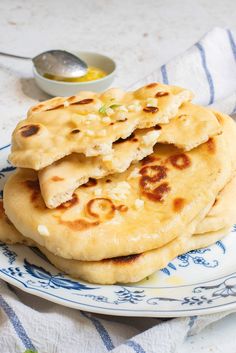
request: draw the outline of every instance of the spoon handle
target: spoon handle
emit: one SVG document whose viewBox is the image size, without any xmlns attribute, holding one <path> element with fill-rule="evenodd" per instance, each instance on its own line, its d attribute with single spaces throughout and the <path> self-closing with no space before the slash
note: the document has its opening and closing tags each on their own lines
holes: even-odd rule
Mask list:
<svg viewBox="0 0 236 353">
<path fill-rule="evenodd" d="M 20 56 L 12 54 L 1 52 L 0 51 L 0 55 L 5 56 L 11 57 L 14 58 L 23 59 L 32 60 L 32 58 L 28 57 Z"/>
</svg>

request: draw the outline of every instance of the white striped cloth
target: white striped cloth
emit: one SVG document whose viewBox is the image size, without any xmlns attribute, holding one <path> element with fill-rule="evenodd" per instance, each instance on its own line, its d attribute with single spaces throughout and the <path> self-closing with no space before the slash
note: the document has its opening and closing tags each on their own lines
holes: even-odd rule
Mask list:
<svg viewBox="0 0 236 353">
<path fill-rule="evenodd" d="M 201 40 L 194 45 L 185 52 L 159 68 L 128 88 L 133 89 L 151 82 L 159 81 L 168 84 L 177 85 L 188 88 L 194 92 L 195 96 L 194 102 L 203 105 L 212 105 L 218 109 L 224 111 L 225 113 L 232 114 L 236 112 L 236 51 L 235 36 L 229 29 L 215 28 L 204 36 Z"/>
<path fill-rule="evenodd" d="M 180 352 L 187 337 L 198 333 L 208 325 L 230 314 L 229 312 L 197 317 L 197 316 L 167 320 L 144 318 L 127 318 L 105 317 L 63 307 L 24 293 L 0 280 L 0 342 L 0 353 L 21 353 L 25 352 L 52 353 L 101 353 L 110 351 L 112 353 L 175 353 Z M 205 105 L 212 105 L 227 113 L 236 113 L 236 47 L 234 34 L 228 29 L 215 28 L 186 52 L 150 74 L 146 77 L 136 82 L 132 88 L 154 81 L 159 81 L 191 88 L 196 94 L 195 102 Z"/>
</svg>

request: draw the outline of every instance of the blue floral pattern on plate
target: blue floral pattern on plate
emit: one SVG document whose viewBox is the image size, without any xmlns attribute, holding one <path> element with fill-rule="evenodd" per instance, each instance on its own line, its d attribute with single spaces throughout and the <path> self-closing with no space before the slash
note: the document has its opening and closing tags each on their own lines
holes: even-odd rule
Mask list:
<svg viewBox="0 0 236 353">
<path fill-rule="evenodd" d="M 198 250 L 194 250 L 179 256 L 169 263 L 167 267 L 139 283 L 132 285 L 109 285 L 105 286 L 91 284 L 71 278 L 64 273 L 60 272 L 50 264 L 43 254 L 36 248 L 28 248 L 24 246 L 13 246 L 0 243 L 0 278 L 30 293 L 63 305 L 98 313 L 118 315 L 164 317 L 180 316 L 198 314 L 203 314 L 236 308 L 236 262 L 235 257 L 236 245 L 234 240 L 236 229 L 235 224 L 230 235 L 222 241 L 218 241 L 214 246 Z M 9 151 L 9 147 L 0 149 L 0 199 L 3 195 L 2 190 L 5 179 L 13 170 L 6 158 Z"/>
<path fill-rule="evenodd" d="M 177 270 L 178 267 L 186 267 L 192 265 L 197 265 L 206 267 L 210 268 L 214 268 L 218 266 L 219 265 L 219 261 L 217 259 L 213 259 L 213 260 L 209 262 L 204 256 L 207 252 L 212 251 L 212 248 L 205 248 L 203 249 L 199 249 L 190 251 L 187 253 L 178 256 L 177 259 L 177 266 L 172 262 L 171 262 L 164 268 L 161 271 L 167 275 L 171 275 L 171 270 Z M 223 254 L 227 253 L 226 252 L 226 248 L 223 242 L 221 241 L 217 241 L 216 244 L 222 251 Z"/>
</svg>

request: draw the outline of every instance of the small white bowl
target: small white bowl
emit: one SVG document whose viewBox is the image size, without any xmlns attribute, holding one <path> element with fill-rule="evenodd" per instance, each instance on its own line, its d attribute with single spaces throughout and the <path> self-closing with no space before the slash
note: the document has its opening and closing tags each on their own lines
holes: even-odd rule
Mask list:
<svg viewBox="0 0 236 353">
<path fill-rule="evenodd" d="M 116 69 L 116 63 L 112 59 L 107 56 L 101 54 L 90 52 L 84 52 L 74 52 L 73 54 L 77 55 L 89 65 L 87 66 L 93 66 L 99 68 L 103 70 L 107 73 L 107 76 L 97 80 L 85 82 L 67 82 L 52 80 L 46 78 L 42 76 L 36 71 L 35 67 L 33 67 L 33 72 L 35 80 L 37 84 L 41 89 L 47 93 L 52 96 L 68 96 L 73 95 L 80 91 L 90 91 L 99 92 L 103 91 L 109 87 L 112 83 L 114 81 Z"/>
</svg>

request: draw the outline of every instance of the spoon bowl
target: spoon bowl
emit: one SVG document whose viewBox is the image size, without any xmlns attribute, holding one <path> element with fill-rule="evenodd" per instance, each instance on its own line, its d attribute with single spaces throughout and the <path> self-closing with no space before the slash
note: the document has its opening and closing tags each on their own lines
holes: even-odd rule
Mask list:
<svg viewBox="0 0 236 353">
<path fill-rule="evenodd" d="M 49 74 L 54 76 L 58 76 L 62 78 L 74 78 L 84 76 L 87 72 L 88 67 L 86 63 L 77 56 L 73 54 L 63 50 L 51 50 L 42 53 L 38 55 L 32 59 L 36 70 L 41 75 Z"/>
</svg>

